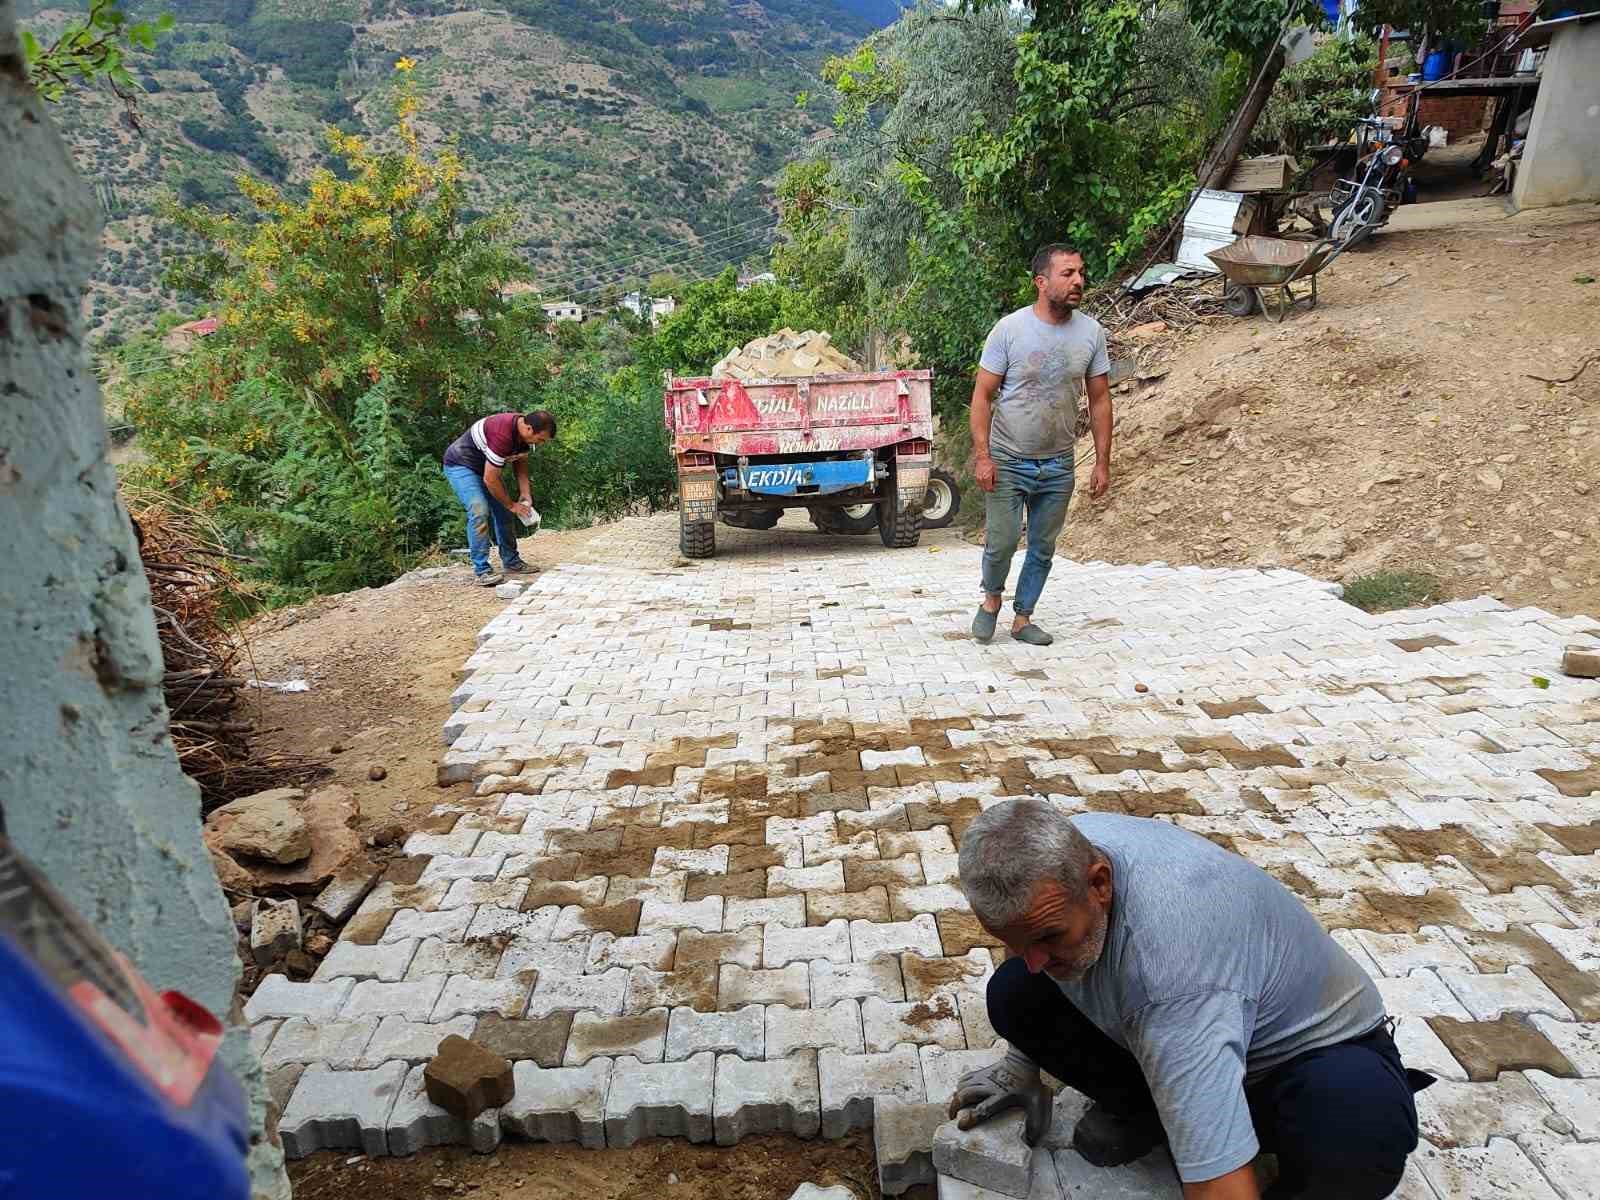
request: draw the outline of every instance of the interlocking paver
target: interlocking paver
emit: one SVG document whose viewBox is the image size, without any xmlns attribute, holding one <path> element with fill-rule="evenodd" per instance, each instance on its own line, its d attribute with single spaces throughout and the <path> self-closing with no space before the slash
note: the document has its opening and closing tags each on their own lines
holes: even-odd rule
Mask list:
<svg viewBox="0 0 1600 1200">
<path fill-rule="evenodd" d="M 593 1057 L 629 1055 L 640 1061 L 658 1064 L 663 1059 L 668 1023 L 668 1008 L 656 1008 L 636 1015 L 618 1016 L 602 1016 L 592 1012 L 579 1012 L 574 1015 L 565 1051 L 564 1065 L 571 1067 L 581 1066 Z"/>
<path fill-rule="evenodd" d="M 614 1071 L 605 1106 L 605 1133 L 608 1146 L 627 1147 L 646 1137 L 681 1136 L 695 1142 L 710 1141 L 714 1134 L 712 1105 L 716 1056 L 707 1051 L 677 1063 L 644 1064 L 628 1056 L 614 1060 Z"/>
<path fill-rule="evenodd" d="M 769 1059 L 783 1058 L 801 1049 L 817 1050 L 830 1049 L 857 1054 L 864 1052 L 862 1019 L 858 1003 L 853 1000 L 843 1000 L 827 1008 L 795 1008 L 773 1004 L 765 1008 L 765 1057 Z"/>
<path fill-rule="evenodd" d="M 393 1062 L 372 1070 L 336 1071 L 321 1063 L 308 1066 L 300 1076 L 289 1101 L 278 1121 L 278 1129 L 286 1157 L 299 1158 L 323 1149 L 358 1149 L 373 1157 L 388 1154 L 387 1133 L 388 1120 L 409 1069 L 404 1063 Z"/>
<path fill-rule="evenodd" d="M 599 1058 L 577 1068 L 544 1068 L 528 1060 L 513 1064 L 513 1098 L 499 1110 L 502 1127 L 506 1133 L 533 1140 L 551 1142 L 576 1142 L 591 1149 L 605 1146 L 605 1104 L 613 1069 L 612 1059 Z"/>
<path fill-rule="evenodd" d="M 721 1145 L 732 1145 L 749 1134 L 781 1132 L 804 1138 L 815 1136 L 820 1126 L 820 1107 L 816 1050 L 802 1050 L 780 1060 L 750 1062 L 734 1053 L 717 1056 L 714 1087 L 714 1121 L 716 1142 Z"/>
<path fill-rule="evenodd" d="M 926 535 L 936 554 L 889 555 L 856 539 L 818 537 L 786 520 L 771 532 L 720 530 L 718 558 L 679 570 L 673 515 L 610 525 L 488 623 L 456 694 L 441 785 L 461 780 L 360 904 L 312 985 L 267 980 L 247 1008 L 280 1093 L 318 1065 L 421 1062 L 445 1029 L 466 1031 L 520 1067 L 589 1079 L 583 1122 L 555 1108 L 526 1111 L 530 1135 L 601 1139 L 611 1057 L 652 1058 L 664 1009 L 663 1061 L 631 1068 L 667 1078 L 692 1064 L 708 1082 L 684 1105 L 666 1101 L 658 1124 L 708 1137 L 730 1110 L 714 1097 L 717 1078 L 764 1080 L 815 1050 L 820 1128 L 831 1134 L 867 1118 L 867 1101 L 909 1093 L 938 1105 L 964 1071 L 1000 1053 L 982 992 L 1003 951 L 966 910 L 955 853 L 967 824 L 1002 796 L 1043 793 L 1071 812 L 1105 806 L 1175 820 L 1277 873 L 1380 984 L 1404 1059 L 1445 1079 L 1419 1099 L 1439 1136 L 1477 1144 L 1420 1149 L 1398 1195 L 1405 1200 L 1596 1193 L 1595 1142 L 1577 1140 L 1600 1068 L 1600 810 L 1595 807 L 1600 685 L 1552 672 L 1563 647 L 1598 625 L 1479 599 L 1372 617 L 1292 571 L 1171 569 L 1059 561 L 1040 621 L 1066 632 L 1049 648 L 983 647 L 959 637 L 980 552 L 947 534 Z M 525 1016 L 464 1012 L 444 1024 L 388 1012 L 359 1052 L 344 1010 L 353 993 L 381 1008 L 403 993 L 371 991 L 458 977 L 461 996 L 514 995 L 518 972 L 538 974 Z M 1052 1146 L 1065 1195 L 1163 1194 L 1158 1159 L 1105 1173 Z M 854 1012 L 850 1052 L 795 1032 L 823 1028 Z M 621 1097 L 619 1135 L 643 1136 L 658 1123 Z M 647 1046 L 585 1036 L 648 1025 Z M 789 1121 L 752 1101 L 753 1122 Z"/>
<path fill-rule="evenodd" d="M 387 1153 L 403 1157 L 434 1145 L 467 1145 L 479 1153 L 490 1153 L 499 1145 L 501 1138 L 500 1111 L 488 1108 L 470 1120 L 464 1120 L 447 1112 L 429 1099 L 425 1090 L 424 1073 L 427 1067 L 419 1065 L 411 1069 L 401 1086 L 386 1125 Z"/>
</svg>

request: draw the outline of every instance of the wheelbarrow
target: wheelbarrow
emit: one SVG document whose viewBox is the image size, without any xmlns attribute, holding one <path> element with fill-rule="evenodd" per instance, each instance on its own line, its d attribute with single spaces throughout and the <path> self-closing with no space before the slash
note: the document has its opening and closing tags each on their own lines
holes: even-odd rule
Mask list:
<svg viewBox="0 0 1600 1200">
<path fill-rule="evenodd" d="M 1341 253 L 1344 246 L 1326 238 L 1313 242 L 1249 235 L 1207 254 L 1225 278 L 1224 305 L 1229 314 L 1248 317 L 1258 306 L 1269 321 L 1279 324 L 1289 312 L 1297 307 L 1314 308 L 1317 302 L 1316 275 Z M 1310 290 L 1295 294 L 1292 285 L 1296 282 L 1309 279 Z M 1269 299 L 1270 294 L 1276 299 L 1276 311 Z"/>
</svg>

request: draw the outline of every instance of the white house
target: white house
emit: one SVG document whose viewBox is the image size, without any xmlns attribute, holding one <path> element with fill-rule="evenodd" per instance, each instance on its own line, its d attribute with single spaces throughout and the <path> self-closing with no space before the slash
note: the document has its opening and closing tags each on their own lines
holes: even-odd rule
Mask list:
<svg viewBox="0 0 1600 1200">
<path fill-rule="evenodd" d="M 737 290 L 742 291 L 747 290 L 752 286 L 775 283 L 777 278 L 773 272 L 768 271 L 748 276 L 740 276 L 737 282 Z"/>
<path fill-rule="evenodd" d="M 543 303 L 542 308 L 548 321 L 555 322 L 567 321 L 574 322 L 581 322 L 584 318 L 583 307 L 578 303 L 568 300 Z"/>
<path fill-rule="evenodd" d="M 649 298 L 650 321 L 653 325 L 676 310 L 676 301 L 673 296 Z M 629 311 L 636 317 L 644 316 L 645 300 L 641 293 L 636 291 L 624 294 L 617 307 Z"/>
</svg>

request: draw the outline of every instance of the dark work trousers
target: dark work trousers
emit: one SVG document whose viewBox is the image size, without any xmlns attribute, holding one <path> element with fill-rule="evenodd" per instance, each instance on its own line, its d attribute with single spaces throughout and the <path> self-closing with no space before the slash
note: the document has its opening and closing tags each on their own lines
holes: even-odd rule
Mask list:
<svg viewBox="0 0 1600 1200">
<path fill-rule="evenodd" d="M 1429 1075 L 1405 1070 L 1386 1024 L 1360 1038 L 1299 1055 L 1245 1088 L 1247 1102 L 1261 1151 L 1278 1155 L 1279 1179 L 1264 1194 L 1265 1200 L 1380 1200 L 1399 1186 L 1407 1156 L 1418 1144 L 1418 1127 L 1413 1092 L 1433 1081 Z M 987 988 L 988 1017 L 997 1033 L 1055 1077 L 1116 1114 L 1128 1117 L 1157 1116 L 1155 1104 L 1137 1060 L 1087 1019 L 1046 975 L 1029 973 L 1021 959 L 1013 957 L 996 971 Z"/>
</svg>

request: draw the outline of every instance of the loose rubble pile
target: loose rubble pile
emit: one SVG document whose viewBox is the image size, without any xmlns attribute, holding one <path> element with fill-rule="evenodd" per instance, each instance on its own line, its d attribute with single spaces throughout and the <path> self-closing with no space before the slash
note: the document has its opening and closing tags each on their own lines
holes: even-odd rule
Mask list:
<svg viewBox="0 0 1600 1200">
<path fill-rule="evenodd" d="M 752 340 L 743 347 L 734 349 L 714 366 L 711 373 L 713 378 L 731 378 L 743 381 L 816 376 L 830 374 L 858 373 L 864 370 L 862 366 L 832 346 L 830 333 L 809 330 L 800 333 L 784 328 L 768 336 Z"/>
</svg>

